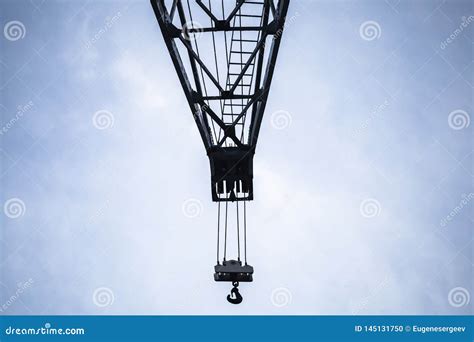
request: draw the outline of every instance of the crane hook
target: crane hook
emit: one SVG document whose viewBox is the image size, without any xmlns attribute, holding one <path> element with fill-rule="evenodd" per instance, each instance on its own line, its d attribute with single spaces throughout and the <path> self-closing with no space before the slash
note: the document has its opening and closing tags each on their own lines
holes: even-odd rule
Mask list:
<svg viewBox="0 0 474 342">
<path fill-rule="evenodd" d="M 227 297 L 228 302 L 234 304 L 240 304 L 243 300 L 243 298 L 239 292 L 238 288 L 239 282 L 234 282 L 232 283 L 234 287 L 231 290 L 231 295 L 230 293 Z"/>
</svg>

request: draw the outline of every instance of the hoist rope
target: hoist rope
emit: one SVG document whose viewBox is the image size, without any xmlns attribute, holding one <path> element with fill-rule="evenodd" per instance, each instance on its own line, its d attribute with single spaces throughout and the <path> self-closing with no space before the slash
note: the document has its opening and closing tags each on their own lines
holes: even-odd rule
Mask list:
<svg viewBox="0 0 474 342">
<path fill-rule="evenodd" d="M 220 244 L 220 202 L 218 202 L 218 217 L 217 222 L 218 220 L 217 229 L 217 264 L 221 263 L 220 262 L 219 256 Z"/>
<path fill-rule="evenodd" d="M 246 230 L 247 232 L 246 225 L 246 201 L 244 201 L 244 255 L 245 265 L 247 265 L 247 235 Z"/>
<path fill-rule="evenodd" d="M 237 236 L 238 254 L 238 261 L 240 261 L 240 235 L 239 218 L 239 212 L 238 201 L 236 201 L 237 217 Z"/>
<path fill-rule="evenodd" d="M 227 223 L 228 205 L 228 201 L 226 201 L 225 216 L 225 231 L 224 248 L 224 257 L 223 261 L 226 261 L 226 257 L 227 241 Z M 226 196 L 227 198 L 227 193 Z"/>
<path fill-rule="evenodd" d="M 246 266 L 247 264 L 247 229 L 246 206 L 246 202 L 244 199 L 243 204 L 243 232 L 244 260 Z M 220 264 L 220 230 L 221 202 L 218 202 L 217 228 L 217 264 Z M 237 239 L 238 257 L 238 261 L 242 260 L 241 259 L 240 234 L 240 217 L 239 206 L 238 201 L 236 201 L 237 221 Z M 228 212 L 228 201 L 226 201 L 225 216 L 225 222 L 224 245 L 224 256 L 223 261 L 226 261 L 227 243 Z M 227 194 L 225 199 L 228 199 Z"/>
<path fill-rule="evenodd" d="M 232 88 L 231 81 L 231 65 L 232 53 L 235 53 L 240 66 L 240 73 L 242 73 L 245 64 L 244 61 L 244 46 L 243 42 L 247 41 L 244 36 L 242 30 L 232 30 L 229 43 L 226 30 L 224 34 L 225 53 L 227 73 L 224 89 L 228 90 Z M 239 99 L 224 99 L 220 98 L 219 102 L 221 109 L 222 119 L 224 119 L 226 104 L 230 107 L 230 112 L 233 122 L 234 118 L 234 105 L 244 107 L 245 103 L 250 101 L 243 98 Z M 246 84 L 243 77 L 238 86 L 242 95 L 251 93 L 251 87 L 254 82 L 257 55 L 255 55 L 250 69 L 249 68 L 245 76 L 250 77 L 250 82 L 248 92 L 245 88 Z M 211 30 L 212 36 L 212 42 L 213 56 L 217 82 L 221 83 L 220 79 L 219 64 L 217 53 L 217 46 L 215 32 Z M 238 261 L 241 261 L 241 252 L 240 229 L 241 220 L 239 210 L 239 204 L 236 200 L 237 247 Z M 229 194 L 226 190 L 224 246 L 223 260 L 225 263 L 227 256 L 228 206 Z M 246 215 L 246 201 L 244 201 L 243 226 L 244 261 L 247 266 L 247 238 Z M 200 83 L 204 91 L 205 96 L 208 97 L 208 90 L 203 67 L 199 63 L 199 69 L 195 70 L 202 78 L 196 77 L 196 81 Z M 221 205 L 218 201 L 217 244 L 217 264 L 220 264 L 220 227 Z M 237 14 L 233 17 L 231 25 L 242 27 L 242 8 L 239 8 Z M 224 128 L 218 126 L 216 130 L 214 119 L 212 122 L 212 133 L 216 140 L 219 141 Z M 192 28 L 194 31 L 193 17 L 190 2 L 191 1 L 187 0 L 187 7 Z M 242 130 L 240 140 L 243 141 L 247 112 L 242 119 Z M 197 58 L 201 58 L 197 39 L 193 39 L 194 43 L 189 44 L 195 46 Z M 223 20 L 225 18 L 225 13 L 224 0 L 221 3 Z M 263 24 L 265 4 L 262 9 L 262 15 L 260 19 L 260 26 Z M 215 27 L 215 21 L 210 16 L 210 23 L 211 27 Z M 212 2 L 208 0 L 208 10 L 212 12 Z M 261 37 L 261 32 L 258 32 L 257 43 Z M 208 98 L 205 102 L 209 107 L 210 101 Z M 228 141 L 224 142 L 228 147 Z"/>
</svg>

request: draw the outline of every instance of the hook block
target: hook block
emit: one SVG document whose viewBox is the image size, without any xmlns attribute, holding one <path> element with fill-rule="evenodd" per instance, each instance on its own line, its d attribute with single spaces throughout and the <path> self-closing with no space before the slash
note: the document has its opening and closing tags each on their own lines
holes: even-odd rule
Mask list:
<svg viewBox="0 0 474 342">
<path fill-rule="evenodd" d="M 227 260 L 222 263 L 215 266 L 214 281 L 223 281 L 232 282 L 236 281 L 241 282 L 253 282 L 253 274 L 254 270 L 252 266 L 248 265 L 242 265 L 242 261 L 231 260 Z"/>
</svg>

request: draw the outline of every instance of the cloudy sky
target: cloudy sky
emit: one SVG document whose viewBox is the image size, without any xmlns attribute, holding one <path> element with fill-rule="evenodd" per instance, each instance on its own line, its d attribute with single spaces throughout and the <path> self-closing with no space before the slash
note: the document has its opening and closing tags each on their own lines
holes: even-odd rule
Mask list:
<svg viewBox="0 0 474 342">
<path fill-rule="evenodd" d="M 217 205 L 211 202 L 208 160 L 154 16 L 149 1 L 85 1 L 3 0 L 0 4 L 0 55 L 1 170 L 0 308 L 2 314 L 464 314 L 471 313 L 473 288 L 473 159 L 472 150 L 474 10 L 470 0 L 292 1 L 288 15 L 291 19 L 284 36 L 255 159 L 255 200 L 248 205 L 248 257 L 255 270 L 254 283 L 240 285 L 245 303 L 233 307 L 225 299 L 231 285 L 213 282 Z"/>
</svg>

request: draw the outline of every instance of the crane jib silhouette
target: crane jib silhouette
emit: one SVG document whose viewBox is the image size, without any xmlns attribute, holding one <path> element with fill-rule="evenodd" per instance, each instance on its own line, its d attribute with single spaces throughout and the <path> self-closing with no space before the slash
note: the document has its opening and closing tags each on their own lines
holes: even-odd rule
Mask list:
<svg viewBox="0 0 474 342">
<path fill-rule="evenodd" d="M 237 288 L 240 282 L 252 282 L 254 270 L 247 262 L 247 243 L 246 202 L 254 199 L 253 178 L 253 160 L 263 116 L 267 102 L 290 0 L 150 0 L 169 53 L 198 129 L 210 163 L 212 200 L 218 204 L 217 240 L 217 262 L 214 275 L 215 281 L 225 281 L 234 283 L 231 293 L 227 298 L 230 303 L 237 304 L 243 300 Z M 237 258 L 227 260 L 228 211 L 230 203 L 235 203 L 236 211 Z M 241 259 L 241 224 L 243 232 L 243 263 Z M 223 259 L 219 258 L 223 248 Z M 224 226 L 221 233 L 221 220 Z M 242 206 L 239 213 L 239 201 Z M 224 207 L 221 211 L 221 201 Z"/>
</svg>

